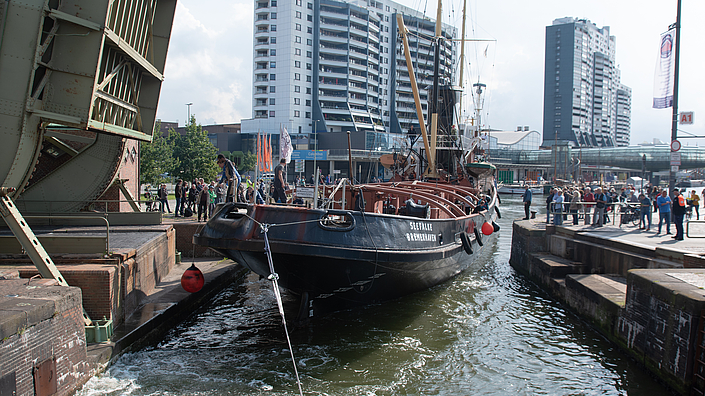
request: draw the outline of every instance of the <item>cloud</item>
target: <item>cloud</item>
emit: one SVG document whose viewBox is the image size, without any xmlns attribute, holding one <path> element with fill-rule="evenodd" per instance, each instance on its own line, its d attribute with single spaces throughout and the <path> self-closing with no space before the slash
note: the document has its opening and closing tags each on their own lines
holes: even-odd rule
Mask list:
<svg viewBox="0 0 705 396">
<path fill-rule="evenodd" d="M 512 130 L 519 125 L 528 125 L 535 130 L 542 131 L 545 29 L 554 19 L 567 16 L 589 19 L 599 27 L 610 26 L 610 31 L 617 39 L 616 59 L 620 67 L 622 82 L 633 89 L 632 114 L 632 142 L 636 143 L 656 137 L 670 141 L 670 110 L 656 110 L 651 108 L 654 66 L 659 34 L 675 21 L 675 3 L 650 0 L 640 2 L 605 0 L 582 1 L 542 0 L 541 5 L 523 0 L 477 2 L 468 16 L 468 37 L 496 38 L 497 42 L 490 45 L 487 59 L 481 55 L 487 44 L 480 44 L 467 55 L 471 65 L 470 81 L 476 82 L 478 77 L 487 84 L 484 118 L 495 128 Z M 235 122 L 251 117 L 253 50 L 252 46 L 254 2 L 241 0 L 180 0 L 178 4 L 157 117 L 167 121 L 184 121 L 187 117 L 186 103 L 193 102 L 192 110 L 201 124 Z M 701 51 L 705 34 L 705 25 L 698 20 L 705 13 L 705 2 L 687 2 L 683 5 L 680 110 L 696 111 L 696 125 L 681 128 L 691 133 L 705 136 L 705 94 L 705 80 L 700 72 L 705 61 L 705 51 Z M 402 4 L 419 9 L 419 0 L 398 0 Z M 435 17 L 435 5 L 429 3 L 426 14 Z M 446 8 L 459 22 L 458 9 Z M 639 7 L 639 17 L 634 17 L 635 7 Z"/>
</svg>

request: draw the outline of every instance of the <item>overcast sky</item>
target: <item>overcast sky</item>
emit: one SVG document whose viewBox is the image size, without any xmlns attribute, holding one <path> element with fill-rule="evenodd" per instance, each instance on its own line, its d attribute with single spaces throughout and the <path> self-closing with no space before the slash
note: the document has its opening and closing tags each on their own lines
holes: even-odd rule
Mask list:
<svg viewBox="0 0 705 396">
<path fill-rule="evenodd" d="M 527 125 L 533 130 L 542 131 L 545 28 L 556 18 L 573 17 L 588 19 L 599 27 L 609 26 L 611 35 L 616 37 L 616 60 L 620 70 L 622 83 L 632 88 L 632 113 L 631 140 L 632 144 L 655 138 L 670 142 L 672 109 L 652 110 L 653 80 L 661 33 L 676 19 L 676 0 L 488 0 L 484 1 L 468 0 L 467 38 L 495 39 L 497 42 L 468 44 L 466 50 L 471 82 L 480 80 L 488 86 L 483 114 L 484 123 L 494 129 L 514 130 L 518 125 Z M 253 21 L 254 0 L 179 0 L 177 7 L 157 116 L 165 121 L 178 121 L 181 126 L 187 118 L 188 110 L 186 103 L 193 103 L 191 110 L 201 124 L 238 122 L 251 116 Z M 695 125 L 683 125 L 680 130 L 705 137 L 705 0 L 682 0 L 679 111 L 695 111 Z M 462 0 L 444 1 L 443 20 L 460 28 Z M 402 0 L 398 2 L 423 12 L 435 19 L 435 1 Z M 684 145 L 705 145 L 705 140 L 681 139 Z M 688 134 L 679 131 L 679 138 Z"/>
</svg>

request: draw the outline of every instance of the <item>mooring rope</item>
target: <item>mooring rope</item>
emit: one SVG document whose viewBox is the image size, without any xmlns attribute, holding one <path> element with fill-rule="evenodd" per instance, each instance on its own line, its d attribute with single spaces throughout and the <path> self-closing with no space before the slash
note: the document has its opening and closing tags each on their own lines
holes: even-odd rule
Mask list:
<svg viewBox="0 0 705 396">
<path fill-rule="evenodd" d="M 272 283 L 283 325 L 292 361 L 300 395 L 303 396 L 302 385 L 300 380 L 296 362 L 286 322 L 282 299 L 278 283 L 279 275 L 275 272 L 268 239 L 268 230 L 270 226 L 267 224 L 259 224 L 264 234 L 265 248 L 265 253 L 267 256 L 270 272 L 268 279 L 272 281 Z"/>
</svg>

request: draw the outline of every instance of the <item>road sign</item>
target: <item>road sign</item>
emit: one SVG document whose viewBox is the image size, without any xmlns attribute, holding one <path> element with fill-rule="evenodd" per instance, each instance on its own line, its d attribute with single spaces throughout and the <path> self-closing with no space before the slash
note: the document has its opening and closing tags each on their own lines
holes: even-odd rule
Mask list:
<svg viewBox="0 0 705 396">
<path fill-rule="evenodd" d="M 681 156 L 679 152 L 675 152 L 675 151 L 670 153 L 670 165 L 672 166 L 677 165 L 681 165 Z"/>
<path fill-rule="evenodd" d="M 673 140 L 671 143 L 671 151 L 676 152 L 674 151 L 679 151 L 681 147 L 681 143 L 677 140 Z"/>
<path fill-rule="evenodd" d="M 679 123 L 682 125 L 689 124 L 693 124 L 694 122 L 694 112 L 690 111 L 692 112 L 681 112 L 679 115 Z"/>
<path fill-rule="evenodd" d="M 671 166 L 671 171 L 673 172 L 677 172 L 679 171 L 679 167 L 678 165 L 675 165 Z"/>
</svg>

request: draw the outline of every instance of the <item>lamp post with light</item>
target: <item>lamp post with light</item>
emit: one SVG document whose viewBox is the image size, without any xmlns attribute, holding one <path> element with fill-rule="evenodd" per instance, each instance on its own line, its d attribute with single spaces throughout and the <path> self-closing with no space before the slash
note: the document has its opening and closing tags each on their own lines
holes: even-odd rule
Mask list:
<svg viewBox="0 0 705 396">
<path fill-rule="evenodd" d="M 314 162 L 313 166 L 314 176 L 314 208 L 318 208 L 318 188 L 319 180 L 317 168 L 317 123 L 319 120 L 314 120 L 314 141 L 315 139 L 314 148 Z"/>
<path fill-rule="evenodd" d="M 188 108 L 188 116 L 186 124 L 186 126 L 188 126 L 190 122 L 191 118 L 191 114 L 190 109 L 193 104 L 192 102 L 186 104 Z"/>
</svg>

